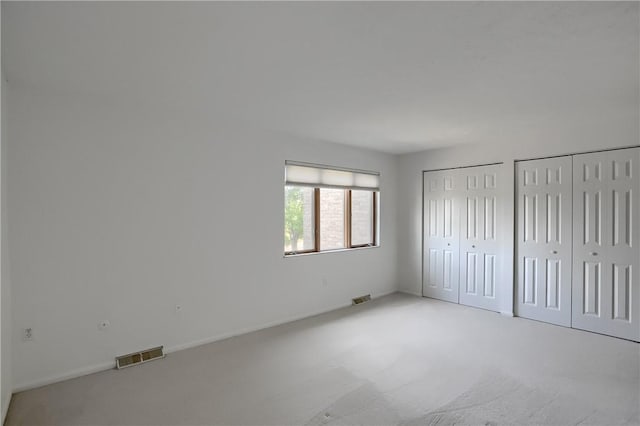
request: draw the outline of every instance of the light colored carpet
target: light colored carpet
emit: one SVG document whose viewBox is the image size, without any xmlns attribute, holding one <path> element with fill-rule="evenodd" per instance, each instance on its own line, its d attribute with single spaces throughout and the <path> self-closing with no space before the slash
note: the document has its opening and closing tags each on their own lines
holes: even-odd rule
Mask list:
<svg viewBox="0 0 640 426">
<path fill-rule="evenodd" d="M 399 294 L 395 294 L 365 304 L 172 354 L 165 359 L 119 371 L 107 371 L 13 395 L 6 425 L 56 424 L 63 425 L 378 425 L 495 424 L 640 424 L 640 344 L 438 301 Z"/>
</svg>

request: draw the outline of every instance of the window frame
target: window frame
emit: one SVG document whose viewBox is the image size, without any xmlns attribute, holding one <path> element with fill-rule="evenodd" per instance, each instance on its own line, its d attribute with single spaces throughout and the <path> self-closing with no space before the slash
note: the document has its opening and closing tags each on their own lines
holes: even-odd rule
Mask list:
<svg viewBox="0 0 640 426">
<path fill-rule="evenodd" d="M 314 253 L 318 252 L 319 246 L 319 229 L 317 229 L 317 226 L 319 214 L 319 193 L 318 188 L 314 188 L 313 199 L 313 214 L 314 228 L 313 232 L 314 238 L 314 247 L 310 249 L 293 251 L 284 251 L 285 256 L 291 256 L 301 254 L 307 254 Z M 285 189 L 287 186 L 298 187 L 303 187 L 299 185 L 285 185 Z"/>
<path fill-rule="evenodd" d="M 372 241 L 368 243 L 353 245 L 352 242 L 352 188 L 339 188 L 344 191 L 345 201 L 344 223 L 345 227 L 344 243 L 344 247 L 340 248 L 321 250 L 320 245 L 321 238 L 320 221 L 320 190 L 323 188 L 319 186 L 314 186 L 313 205 L 314 214 L 313 221 L 314 247 L 311 249 L 292 251 L 284 251 L 285 257 L 316 253 L 325 253 L 357 249 L 379 247 L 378 236 L 378 191 L 371 190 L 372 194 Z M 301 186 L 299 185 L 286 185 L 289 186 Z M 365 189 L 357 189 L 360 190 L 368 191 Z"/>
<path fill-rule="evenodd" d="M 352 242 L 353 217 L 352 212 L 352 189 L 348 189 L 346 192 L 346 202 L 347 210 L 345 216 L 348 223 L 345 224 L 346 233 L 346 248 L 358 248 L 373 247 L 377 246 L 377 191 L 372 191 L 372 212 L 372 242 L 354 245 Z"/>
</svg>

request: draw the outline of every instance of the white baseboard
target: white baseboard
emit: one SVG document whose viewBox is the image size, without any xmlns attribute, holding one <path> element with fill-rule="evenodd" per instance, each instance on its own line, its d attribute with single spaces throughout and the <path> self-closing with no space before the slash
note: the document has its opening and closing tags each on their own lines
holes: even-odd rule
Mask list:
<svg viewBox="0 0 640 426">
<path fill-rule="evenodd" d="M 191 348 L 242 335 L 262 330 L 284 324 L 296 321 L 313 317 L 350 306 L 351 306 L 351 303 L 341 303 L 332 307 L 312 312 L 312 313 L 293 316 L 283 319 L 252 327 L 249 327 L 232 332 L 222 334 L 208 338 L 195 341 L 166 348 L 166 353 L 170 353 Z M 396 290 L 392 290 L 390 291 L 372 295 L 373 299 L 385 296 L 396 292 Z"/>
<path fill-rule="evenodd" d="M 264 324 L 259 326 L 249 327 L 231 332 L 221 334 L 207 338 L 189 342 L 183 344 L 167 347 L 165 351 L 167 354 L 204 345 L 234 337 L 258 331 L 299 320 L 312 317 L 349 306 L 351 304 L 340 304 L 325 310 L 316 311 L 309 314 L 294 316 Z"/>
<path fill-rule="evenodd" d="M 510 317 L 514 317 L 515 316 L 513 312 L 511 311 L 500 311 L 499 313 L 502 315 Z"/>
<path fill-rule="evenodd" d="M 2 403 L 1 423 L 4 424 L 10 403 L 12 394 L 10 392 Z"/>
<path fill-rule="evenodd" d="M 34 381 L 17 384 L 14 388 L 13 392 L 16 393 L 44 386 L 58 382 L 75 378 L 115 368 L 115 358 L 114 361 L 101 363 L 72 370 L 61 374 L 53 375 Z"/>
<path fill-rule="evenodd" d="M 411 295 L 419 297 L 424 297 L 418 292 L 412 291 L 404 289 L 398 289 L 397 292 Z"/>
<path fill-rule="evenodd" d="M 244 328 L 239 330 L 221 334 L 207 338 L 168 347 L 165 348 L 165 353 L 171 353 L 195 347 L 238 336 L 254 332 L 303 319 L 309 318 L 340 309 L 351 306 L 351 302 L 345 302 L 320 310 L 310 313 L 293 316 L 256 326 Z M 41 379 L 16 385 L 13 391 L 15 393 L 25 391 L 54 383 L 79 377 L 115 368 L 115 360 L 113 361 L 96 364 L 56 375 L 52 375 Z M 372 298 L 379 298 L 397 292 L 396 289 L 376 294 L 372 294 Z"/>
</svg>

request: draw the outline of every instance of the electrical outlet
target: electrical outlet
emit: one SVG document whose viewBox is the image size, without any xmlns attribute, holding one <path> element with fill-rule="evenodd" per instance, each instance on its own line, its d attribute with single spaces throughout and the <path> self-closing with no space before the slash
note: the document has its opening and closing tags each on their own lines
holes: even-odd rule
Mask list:
<svg viewBox="0 0 640 426">
<path fill-rule="evenodd" d="M 24 329 L 23 330 L 23 340 L 26 341 L 32 341 L 33 339 L 33 328 L 29 327 Z"/>
<path fill-rule="evenodd" d="M 110 326 L 110 321 L 108 320 L 104 320 L 98 323 L 98 329 L 102 331 L 103 331 L 107 330 Z"/>
</svg>

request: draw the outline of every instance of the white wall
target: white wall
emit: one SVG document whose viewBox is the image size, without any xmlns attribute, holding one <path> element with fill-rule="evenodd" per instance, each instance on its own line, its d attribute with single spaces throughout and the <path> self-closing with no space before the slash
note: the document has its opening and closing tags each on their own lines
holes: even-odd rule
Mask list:
<svg viewBox="0 0 640 426">
<path fill-rule="evenodd" d="M 9 86 L 8 205 L 11 224 L 9 231 L 14 324 L 13 377 L 17 390 L 113 365 L 114 356 L 160 344 L 173 349 L 349 304 L 352 297 L 368 293 L 379 295 L 396 290 L 396 160 L 395 156 L 248 128 L 239 123 L 218 123 L 213 115 L 154 111 L 146 105 L 107 104 L 91 98 L 35 94 Z M 286 159 L 381 171 L 381 248 L 283 258 L 283 167 Z M 24 327 L 34 327 L 34 341 L 24 342 L 21 337 Z M 112 322 L 108 331 L 97 330 L 101 320 Z M 183 305 L 176 315 L 175 304 Z"/>
<path fill-rule="evenodd" d="M 6 136 L 7 132 L 6 119 L 6 82 L 3 64 L 0 57 L 0 219 L 0 338 L 0 422 L 4 422 L 12 394 L 12 366 L 11 362 L 12 322 L 11 289 L 9 277 L 7 235 L 6 192 L 7 181 L 6 176 Z M 2 8 L 0 7 L 0 19 Z"/>
<path fill-rule="evenodd" d="M 426 170 L 504 162 L 508 180 L 504 194 L 508 209 L 503 218 L 503 223 L 512 227 L 514 220 L 513 214 L 514 196 L 514 161 L 532 158 L 638 145 L 640 137 L 638 102 L 634 102 L 630 109 L 616 116 L 608 111 L 603 111 L 602 120 L 585 120 L 584 126 L 566 134 L 545 134 L 544 123 L 540 123 L 540 127 L 536 134 L 514 135 L 512 144 L 466 145 L 399 156 L 398 171 L 398 266 L 398 281 L 400 291 L 420 295 L 422 290 L 422 204 L 422 172 Z M 502 284 L 503 296 L 500 310 L 505 313 L 513 313 L 513 281 Z M 513 237 L 505 242 L 511 264 L 510 278 L 512 277 Z"/>
<path fill-rule="evenodd" d="M 0 359 L 1 363 L 0 374 L 1 378 L 0 382 L 1 396 L 2 422 L 7 412 L 12 392 L 12 352 L 11 348 L 12 340 L 12 316 L 11 289 L 8 256 L 7 209 L 6 196 L 7 192 L 6 139 L 7 130 L 6 121 L 6 100 L 5 79 L 3 74 L 1 80 L 1 99 L 2 104 L 0 164 L 1 164 L 0 176 L 1 198 L 0 202 L 1 222 L 0 228 L 1 240 L 0 246 L 1 258 L 0 266 L 1 270 L 0 276 L 1 284 L 0 292 L 1 306 L 1 315 L 0 322 L 1 326 Z"/>
<path fill-rule="evenodd" d="M 118 105 L 76 95 L 34 94 L 24 89 L 10 87 L 4 91 L 8 99 L 8 146 L 2 162 L 8 162 L 8 191 L 9 240 L 13 299 L 13 385 L 21 389 L 108 367 L 116 355 L 159 344 L 174 349 L 348 304 L 352 296 L 368 293 L 379 295 L 396 289 L 421 294 L 421 187 L 422 170 L 482 164 L 503 161 L 508 172 L 507 201 L 512 207 L 513 160 L 637 144 L 640 132 L 632 114 L 620 114 L 617 121 L 587 123 L 573 135 L 521 135 L 521 143 L 454 147 L 398 157 L 249 128 L 239 123 L 218 123 L 212 115 L 158 111 L 145 105 Z M 282 254 L 282 178 L 285 158 L 382 171 L 382 248 L 284 259 Z M 34 327 L 35 341 L 22 342 L 24 327 Z M 512 293 L 505 292 L 501 310 L 512 311 Z M 108 331 L 98 331 L 97 323 L 106 319 L 112 324 Z M 175 303 L 184 306 L 179 315 L 174 312 Z M 3 288 L 9 277 L 3 267 Z"/>
</svg>

